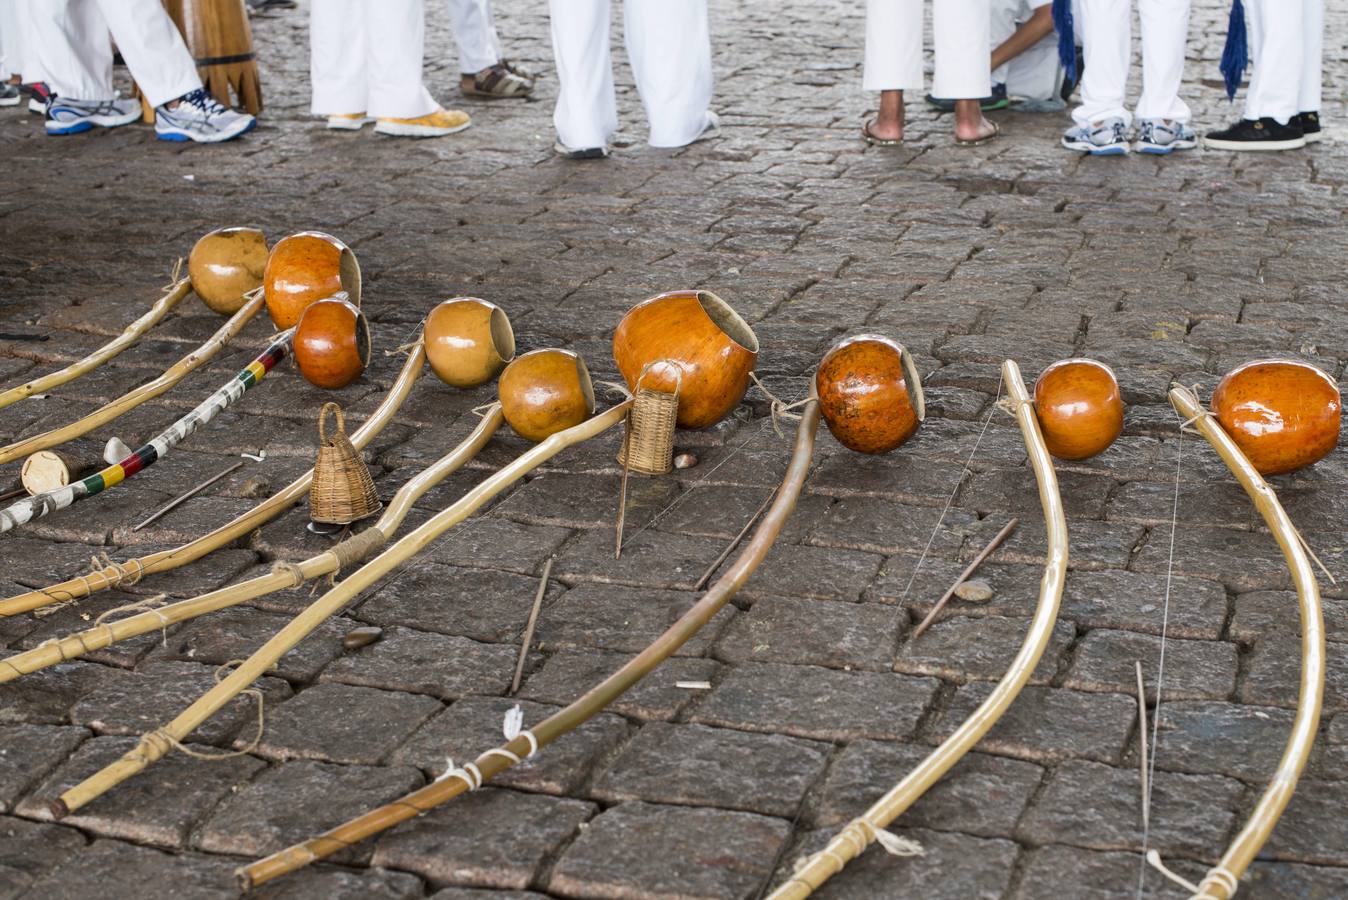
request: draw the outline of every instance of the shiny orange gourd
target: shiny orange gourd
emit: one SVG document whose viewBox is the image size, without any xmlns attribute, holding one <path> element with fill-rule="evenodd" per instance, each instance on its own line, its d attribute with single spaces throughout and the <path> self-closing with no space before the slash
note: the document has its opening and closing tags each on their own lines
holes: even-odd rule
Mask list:
<svg viewBox="0 0 1348 900">
<path fill-rule="evenodd" d="M 304 310 L 297 326 L 293 342 L 294 357 L 301 373 L 309 382 L 321 388 L 336 389 L 346 386 L 359 377 L 369 363 L 371 344 L 368 323 L 359 309 L 343 297 L 333 297 L 317 301 Z"/>
<path fill-rule="evenodd" d="M 821 414 L 834 437 L 845 446 L 855 451 L 872 454 L 886 453 L 904 443 L 917 429 L 925 416 L 924 401 L 920 381 L 910 356 L 902 345 L 882 335 L 864 334 L 843 339 L 829 350 L 819 365 L 815 379 Z"/>
<path fill-rule="evenodd" d="M 1220 423 L 1262 476 L 1281 474 L 1310 465 L 1327 455 L 1337 445 L 1341 424 L 1341 398 L 1337 383 L 1328 375 L 1313 365 L 1291 360 L 1260 360 L 1241 365 L 1222 378 L 1213 394 L 1211 406 Z"/>
<path fill-rule="evenodd" d="M 432 369 L 441 380 L 454 387 L 467 389 L 481 385 L 496 377 L 514 356 L 515 342 L 512 328 L 504 311 L 493 303 L 476 298 L 462 297 L 444 301 L 435 307 L 426 319 L 423 329 L 426 356 Z"/>
<path fill-rule="evenodd" d="M 244 295 L 262 285 L 269 253 L 264 233 L 252 227 L 231 227 L 214 230 L 201 237 L 192 248 L 188 260 L 188 274 L 194 291 L 210 309 L 223 315 L 232 315 L 246 303 Z"/>
<path fill-rule="evenodd" d="M 1117 379 L 1109 367 L 1095 360 L 1073 357 L 1053 363 L 1042 372 L 1035 384 L 1034 401 L 1036 414 L 1047 450 L 1055 457 L 1065 460 L 1082 460 L 1096 455 L 1108 448 L 1121 433 L 1123 425 L 1123 405 Z"/>
<path fill-rule="evenodd" d="M 595 400 L 590 375 L 582 359 L 575 352 L 559 349 L 540 349 L 519 356 L 506 367 L 500 378 L 498 389 L 504 418 L 519 435 L 531 441 L 541 441 L 557 432 L 581 423 L 594 414 Z"/>
<path fill-rule="evenodd" d="M 275 245 L 267 261 L 264 274 L 266 304 L 271 317 L 278 330 L 295 326 L 306 307 L 317 301 L 344 291 L 352 304 L 361 306 L 361 274 L 354 252 L 336 237 L 320 232 L 302 232 L 285 237 Z"/>
<path fill-rule="evenodd" d="M 644 387 L 667 392 L 679 391 L 678 426 L 691 429 L 708 427 L 726 416 L 739 404 L 747 389 L 759 348 L 758 340 L 751 327 L 724 301 L 709 291 L 681 291 L 663 294 L 643 302 L 629 310 L 614 332 L 613 347 L 616 365 L 630 388 L 635 389 L 639 379 Z"/>
</svg>

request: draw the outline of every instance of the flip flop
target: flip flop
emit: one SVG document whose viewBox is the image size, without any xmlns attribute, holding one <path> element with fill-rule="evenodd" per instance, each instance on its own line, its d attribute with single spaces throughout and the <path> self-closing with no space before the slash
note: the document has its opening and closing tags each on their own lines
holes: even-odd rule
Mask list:
<svg viewBox="0 0 1348 900">
<path fill-rule="evenodd" d="M 871 119 L 865 122 L 861 130 L 861 135 L 868 145 L 883 147 L 893 147 L 901 145 L 904 139 L 889 139 L 881 138 L 875 135 L 870 130 L 870 126 L 877 120 Z"/>
<path fill-rule="evenodd" d="M 956 138 L 955 142 L 957 146 L 964 147 L 976 147 L 988 143 L 997 138 L 1000 134 L 1000 128 L 996 122 L 990 122 L 993 129 L 991 133 L 983 137 L 972 140 L 965 140 Z"/>
</svg>

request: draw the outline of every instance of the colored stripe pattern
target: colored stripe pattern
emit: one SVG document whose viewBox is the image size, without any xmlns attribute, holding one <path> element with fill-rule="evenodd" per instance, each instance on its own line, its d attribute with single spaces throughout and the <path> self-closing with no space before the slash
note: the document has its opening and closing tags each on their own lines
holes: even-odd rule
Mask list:
<svg viewBox="0 0 1348 900">
<path fill-rule="evenodd" d="M 78 482 L 23 499 L 0 511 L 0 533 L 4 533 L 35 519 L 70 506 L 81 499 L 103 492 L 151 465 L 184 439 L 209 422 L 256 384 L 290 353 L 293 332 L 291 328 L 228 382 L 195 408 L 145 445 L 137 449 L 124 459 Z"/>
</svg>

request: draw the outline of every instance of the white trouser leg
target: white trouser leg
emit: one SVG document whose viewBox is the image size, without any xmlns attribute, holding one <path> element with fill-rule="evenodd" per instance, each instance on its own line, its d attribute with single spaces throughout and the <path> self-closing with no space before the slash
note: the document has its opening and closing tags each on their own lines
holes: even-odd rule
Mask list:
<svg viewBox="0 0 1348 900">
<path fill-rule="evenodd" d="M 22 73 L 20 30 L 18 0 L 0 0 L 0 80 L 7 80 L 11 75 Z"/>
<path fill-rule="evenodd" d="M 1302 0 L 1305 13 L 1304 48 L 1302 56 L 1302 67 L 1298 100 L 1298 112 L 1320 112 L 1322 103 L 1322 68 L 1324 17 L 1324 0 Z"/>
<path fill-rule="evenodd" d="M 1008 95 L 1029 100 L 1047 101 L 1054 98 L 1061 85 L 1062 68 L 1059 60 L 1056 34 L 1049 34 L 1006 64 L 1004 80 Z M 996 73 L 992 80 L 997 83 Z"/>
<path fill-rule="evenodd" d="M 975 99 L 987 96 L 991 89 L 990 66 L 990 25 L 988 0 L 936 0 L 933 4 L 933 28 L 935 67 L 932 92 L 938 98 Z"/>
<path fill-rule="evenodd" d="M 150 104 L 156 107 L 202 87 L 195 63 L 181 35 L 160 0 L 97 0 L 129 71 Z"/>
<path fill-rule="evenodd" d="M 377 4 L 360 0 L 361 17 L 366 33 L 365 45 L 368 77 L 368 98 L 366 106 L 369 115 L 378 118 L 414 118 L 427 115 L 440 107 L 425 87 L 422 80 L 424 41 L 424 0 L 382 0 Z"/>
<path fill-rule="evenodd" d="M 654 147 L 680 147 L 693 142 L 706 129 L 713 87 L 713 77 L 706 0 L 626 0 L 624 7 L 625 42 L 637 87 L 649 122 L 649 144 Z"/>
<path fill-rule="evenodd" d="M 26 56 L 36 61 L 52 91 L 59 96 L 77 100 L 111 100 L 116 96 L 112 81 L 112 49 L 106 22 L 96 0 L 30 0 L 26 8 L 30 18 L 30 32 L 35 38 Z"/>
<path fill-rule="evenodd" d="M 1304 60 L 1306 16 L 1304 0 L 1248 0 L 1245 4 L 1247 15 L 1257 19 L 1257 41 L 1250 42 L 1253 69 L 1245 107 L 1245 119 L 1271 117 L 1283 125 L 1299 111 L 1299 98 Z"/>
<path fill-rule="evenodd" d="M 319 116 L 366 113 L 369 96 L 366 43 L 367 35 L 363 20 L 363 5 L 367 0 L 321 0 L 311 5 L 309 29 L 311 85 L 312 90 L 311 111 Z"/>
<path fill-rule="evenodd" d="M 497 64 L 501 58 L 499 38 L 494 26 L 494 21 L 490 0 L 447 0 L 447 8 L 452 32 L 458 51 L 460 70 L 462 74 L 474 74 Z"/>
<path fill-rule="evenodd" d="M 21 56 L 13 62 L 25 83 L 42 82 L 50 82 L 50 76 L 43 67 L 34 50 L 37 45 L 35 15 L 31 7 L 46 0 L 9 0 L 14 9 L 18 26 L 18 44 Z"/>
<path fill-rule="evenodd" d="M 1136 107 L 1136 116 L 1141 119 L 1162 119 L 1187 122 L 1191 115 L 1189 107 L 1179 96 L 1185 58 L 1190 8 L 1190 0 L 1138 0 L 1143 58 L 1143 90 Z"/>
<path fill-rule="evenodd" d="M 1079 0 L 1075 12 L 1076 34 L 1081 43 L 1085 60 L 1085 70 L 1080 85 L 1082 103 L 1072 112 L 1076 125 L 1082 126 L 1112 118 L 1122 118 L 1127 126 L 1131 121 L 1131 116 L 1124 104 L 1131 51 L 1131 4 L 1122 0 Z"/>
<path fill-rule="evenodd" d="M 610 0 L 550 0 L 550 26 L 559 85 L 554 123 L 560 143 L 571 149 L 585 149 L 605 146 L 618 125 L 612 69 L 609 32 Z"/>
<path fill-rule="evenodd" d="M 922 0 L 867 0 L 866 12 L 863 90 L 870 91 L 901 90 L 922 90 L 924 84 L 923 61 L 923 13 Z"/>
<path fill-rule="evenodd" d="M 1023 0 L 990 0 L 990 47 L 993 51 L 1013 35 L 1018 26 L 1018 19 L 1026 4 Z M 1008 82 L 1011 60 L 991 72 L 991 79 L 994 84 L 1004 84 Z"/>
</svg>

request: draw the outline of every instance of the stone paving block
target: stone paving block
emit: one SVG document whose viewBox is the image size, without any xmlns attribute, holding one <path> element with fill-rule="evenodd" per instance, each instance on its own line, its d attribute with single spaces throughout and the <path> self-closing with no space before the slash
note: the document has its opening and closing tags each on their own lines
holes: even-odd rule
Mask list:
<svg viewBox="0 0 1348 900">
<path fill-rule="evenodd" d="M 62 762 L 90 735 L 84 728 L 21 724 L 0 727 L 0 813 L 12 811 L 18 800 Z"/>
<path fill-rule="evenodd" d="M 504 642 L 518 639 L 524 629 L 537 588 L 538 578 L 485 569 L 456 568 L 430 564 L 392 582 L 359 605 L 352 615 L 359 620 L 381 626 L 401 625 L 419 630 L 462 636 L 485 642 Z M 550 600 L 566 590 L 559 582 L 551 582 L 545 595 Z"/>
<path fill-rule="evenodd" d="M 1168 620 L 1165 615 L 1165 576 L 1114 570 L 1098 572 L 1071 571 L 1068 575 L 1059 616 L 1087 628 L 1117 629 L 1159 635 L 1164 627 L 1169 638 L 1216 640 L 1221 634 L 1226 620 L 1228 604 L 1225 588 L 1215 580 L 1179 576 L 1172 580 Z"/>
<path fill-rule="evenodd" d="M 216 684 L 215 667 L 183 662 L 150 662 L 124 678 L 106 679 L 71 708 L 71 723 L 85 726 L 99 734 L 139 736 L 167 723 Z M 186 740 L 219 745 L 243 729 L 250 741 L 258 719 L 256 701 L 252 695 L 244 694 L 233 699 L 189 735 Z M 261 690 L 269 708 L 290 695 L 289 686 L 278 678 L 265 677 L 253 683 Z"/>
<path fill-rule="evenodd" d="M 424 893 L 421 881 L 413 875 L 376 868 L 357 872 L 339 869 L 325 869 L 320 866 L 311 866 L 255 889 L 248 895 L 259 900 L 412 900 L 423 897 Z"/>
<path fill-rule="evenodd" d="M 86 839 L 75 829 L 32 822 L 12 816 L 0 817 L 0 899 L 9 900 L 31 895 L 25 890 L 46 873 L 63 865 L 70 859 L 78 856 L 86 844 Z"/>
<path fill-rule="evenodd" d="M 534 641 L 539 650 L 588 649 L 592 648 L 628 652 L 641 652 L 693 606 L 699 596 L 689 591 L 658 590 L 618 585 L 581 583 L 542 608 L 538 619 Z M 737 614 L 733 607 L 726 606 L 678 651 L 681 655 L 701 655 Z"/>
<path fill-rule="evenodd" d="M 1230 625 L 1231 638 L 1242 642 L 1256 644 L 1265 638 L 1299 634 L 1301 624 L 1298 604 L 1295 591 L 1255 591 L 1237 595 L 1233 603 L 1234 609 Z M 1322 596 L 1322 602 L 1326 639 L 1331 642 L 1348 642 L 1348 601 Z"/>
<path fill-rule="evenodd" d="M 958 463 L 936 463 L 905 453 L 893 453 L 882 456 L 865 456 L 848 453 L 832 457 L 820 464 L 811 474 L 808 486 L 810 493 L 838 497 L 864 497 L 885 499 L 902 504 L 941 507 L 963 476 L 963 466 Z"/>
<path fill-rule="evenodd" d="M 1159 668 L 1162 645 L 1160 637 L 1105 629 L 1090 631 L 1077 645 L 1071 667 L 1062 683 L 1067 687 L 1079 690 L 1136 693 L 1136 662 L 1141 662 L 1149 701 L 1155 703 L 1155 682 Z M 1164 690 L 1166 699 L 1228 699 L 1235 689 L 1238 666 L 1236 645 L 1227 642 L 1185 640 L 1168 636 L 1165 645 L 1165 679 Z"/>
<path fill-rule="evenodd" d="M 1143 540 L 1144 528 L 1126 523 L 1079 520 L 1072 521 L 1069 531 L 1069 568 L 1073 570 L 1093 570 L 1118 569 L 1127 566 L 1135 548 Z M 989 558 L 990 562 L 1037 564 L 1042 566 L 1046 543 L 1046 534 L 1042 517 L 1021 518 L 1017 528 Z M 967 561 L 977 554 L 1006 523 L 1007 517 L 1003 515 L 989 515 L 980 522 L 965 544 L 960 556 Z"/>
<path fill-rule="evenodd" d="M 83 599 L 79 604 L 61 608 L 41 618 L 29 618 L 32 628 L 15 644 L 16 648 L 30 649 L 47 641 L 90 630 L 99 617 L 108 612 L 144 599 L 118 590 L 111 590 Z M 81 655 L 79 659 L 125 668 L 132 667 L 163 640 L 163 632 L 158 631 L 115 643 L 105 648 Z M 124 616 L 132 615 L 140 610 L 127 610 L 123 613 L 110 613 L 107 620 L 113 621 Z"/>
<path fill-rule="evenodd" d="M 1301 647 L 1299 636 L 1281 632 L 1276 632 L 1257 642 L 1248 659 L 1248 665 L 1237 696 L 1242 702 L 1260 705 L 1295 708 L 1300 689 Z M 1325 689 L 1323 712 L 1327 714 L 1348 710 L 1348 644 L 1331 642 L 1326 644 Z"/>
<path fill-rule="evenodd" d="M 1193 527 L 1180 530 L 1175 537 L 1173 573 L 1177 575 L 1192 575 L 1220 580 L 1228 589 L 1238 592 L 1278 589 L 1285 589 L 1290 583 L 1287 566 L 1272 537 L 1266 533 L 1214 528 Z M 1164 575 L 1169 566 L 1170 547 L 1168 529 L 1162 529 L 1163 534 L 1153 533 L 1132 564 L 1134 570 Z"/>
<path fill-rule="evenodd" d="M 1167 544 L 1172 521 L 1184 527 L 1199 526 L 1249 530 L 1261 521 L 1258 513 L 1248 501 L 1242 488 L 1235 482 L 1206 480 L 1201 484 L 1182 484 L 1178 504 L 1174 496 L 1174 485 L 1172 481 L 1135 481 L 1120 486 L 1109 499 L 1107 514 L 1111 520 L 1134 522 L 1154 527 Z"/>
<path fill-rule="evenodd" d="M 707 690 L 678 687 L 679 682 L 712 684 L 723 667 L 712 659 L 677 657 L 666 661 L 627 692 L 608 706 L 608 710 L 621 716 L 646 720 L 672 720 L 707 694 Z M 551 704 L 571 703 L 634 657 L 628 654 L 598 651 L 561 651 L 550 656 L 540 669 L 527 677 L 518 693 L 519 697 Z"/>
<path fill-rule="evenodd" d="M 1283 863 L 1255 862 L 1245 877 L 1252 895 L 1269 900 L 1327 900 L 1348 895 L 1348 869 L 1323 866 L 1312 866 Z"/>
<path fill-rule="evenodd" d="M 215 806 L 265 767 L 265 763 L 247 755 L 206 762 L 173 752 L 160 761 L 63 819 L 64 823 L 99 835 L 170 848 L 184 848 L 191 829 Z M 95 737 L 81 746 L 16 808 L 20 815 L 51 822 L 53 818 L 48 803 L 67 790 L 117 760 L 138 744 L 135 738 Z M 209 752 L 209 748 L 196 747 L 197 752 Z"/>
<path fill-rule="evenodd" d="M 547 895 L 526 891 L 499 891 L 479 890 L 468 888 L 446 888 L 431 895 L 431 900 L 543 900 Z"/>
<path fill-rule="evenodd" d="M 613 531 L 605 529 L 583 532 L 563 549 L 556 562 L 553 576 L 569 582 L 590 582 L 689 591 L 722 550 L 725 542 L 720 540 L 654 531 L 628 532 L 620 559 L 613 559 Z"/>
<path fill-rule="evenodd" d="M 632 801 L 612 808 L 595 818 L 555 864 L 547 885 L 549 892 L 565 897 L 642 898 L 745 900 L 752 898 L 770 873 L 774 858 L 791 832 L 785 821 L 747 813 L 705 808 L 672 807 Z"/>
<path fill-rule="evenodd" d="M 187 661 L 218 666 L 233 660 L 246 659 L 291 621 L 291 616 L 274 614 L 237 606 L 189 621 L 171 635 L 166 645 L 152 650 L 150 659 Z M 349 627 L 333 618 L 320 623 L 316 629 L 267 671 L 292 683 L 307 683 L 342 652 L 342 638 Z"/>
<path fill-rule="evenodd" d="M 890 669 L 901 630 L 907 625 L 907 617 L 889 605 L 861 603 L 857 604 L 804 599 L 767 597 L 756 601 L 749 611 L 736 616 L 716 643 L 714 653 L 717 658 L 733 663 L 748 661 L 777 661 L 798 665 L 814 665 L 832 668 L 884 671 Z"/>
<path fill-rule="evenodd" d="M 931 540 L 929 554 L 949 558 L 956 555 L 971 525 L 978 520 L 972 511 L 957 508 L 946 511 L 943 519 L 938 508 L 907 506 L 883 500 L 844 497 L 834 503 L 810 534 L 810 543 L 824 547 L 833 547 L 887 554 L 902 553 L 920 554 Z"/>
<path fill-rule="evenodd" d="M 1264 851 L 1263 856 L 1283 861 L 1345 867 L 1348 862 L 1348 850 L 1342 839 L 1341 795 L 1344 781 L 1337 777 L 1332 781 L 1301 780 L 1294 795 Z M 1259 782 L 1260 791 L 1263 787 L 1266 777 Z"/>
<path fill-rule="evenodd" d="M 794 816 L 806 792 L 823 772 L 829 757 L 829 745 L 777 735 L 763 735 L 695 725 L 672 725 L 658 722 L 645 724 L 610 768 L 597 778 L 591 794 L 604 803 L 640 800 L 688 806 L 714 806 L 788 818 Z"/>
<path fill-rule="evenodd" d="M 875 672 L 847 672 L 810 666 L 744 663 L 729 671 L 694 713 L 692 721 L 742 730 L 772 732 L 830 741 L 861 739 L 901 740 L 910 738 L 934 700 L 940 684 L 936 679 Z"/>
<path fill-rule="evenodd" d="M 215 808 L 193 836 L 197 848 L 208 852 L 258 858 L 280 851 L 421 786 L 425 782 L 416 770 L 406 766 L 351 766 L 299 760 L 270 767 Z M 367 863 L 373 851 L 372 843 L 366 841 L 331 857 L 330 863 Z"/>
<path fill-rule="evenodd" d="M 336 683 L 323 683 L 305 690 L 286 702 L 268 710 L 266 730 L 255 752 L 270 759 L 302 758 L 349 764 L 373 765 L 378 763 L 410 736 L 423 723 L 444 709 L 440 702 L 428 696 Z M 253 736 L 246 732 L 234 740 L 236 748 L 247 747 Z"/>
<path fill-rule="evenodd" d="M 379 641 L 361 649 L 347 652 L 323 671 L 321 680 L 391 690 L 425 694 L 449 701 L 470 694 L 496 695 L 505 692 L 510 685 L 518 653 L 516 648 L 505 645 L 480 643 L 467 638 L 442 635 L 394 626 L 385 630 Z"/>
<path fill-rule="evenodd" d="M 435 541 L 422 555 L 422 560 L 437 562 L 444 565 L 499 569 L 526 575 L 540 573 L 546 558 L 555 555 L 571 533 L 568 529 L 549 526 L 528 525 L 494 517 L 478 515 L 467 520 Z"/>
<path fill-rule="evenodd" d="M 1043 519 L 1035 476 L 1027 467 L 986 472 L 975 475 L 963 485 L 959 498 L 960 506 L 981 513 L 1008 513 L 1024 520 Z M 1108 476 L 1064 471 L 1058 473 L 1059 489 L 1067 515 L 1072 519 L 1102 519 L 1116 480 Z"/>
<path fill-rule="evenodd" d="M 555 712 L 557 707 L 526 701 L 515 702 L 504 698 L 469 698 L 459 701 L 427 723 L 392 755 L 391 761 L 398 764 L 413 765 L 435 778 L 447 771 L 449 759 L 458 764 L 471 761 L 487 750 L 504 744 L 503 717 L 512 706 L 520 705 L 524 716 L 524 727 L 528 728 Z M 604 712 L 541 750 L 537 756 L 513 766 L 495 777 L 492 785 L 558 795 L 573 793 L 587 781 L 591 772 L 603 767 L 627 739 L 630 727 L 619 717 Z"/>
<path fill-rule="evenodd" d="M 1116 768 L 1082 760 L 1070 760 L 1055 768 L 1016 830 L 1018 838 L 1033 845 L 1066 844 L 1100 850 L 1141 850 L 1143 838 L 1139 777 L 1137 767 Z M 1192 775 L 1157 771 L 1151 786 L 1151 815 L 1150 844 L 1167 857 L 1173 855 L 1217 858 L 1224 851 L 1246 788 L 1237 780 L 1215 775 Z"/>
<path fill-rule="evenodd" d="M 426 815 L 402 824 L 379 839 L 372 864 L 413 872 L 437 886 L 453 884 L 518 890 L 531 886 L 548 858 L 558 851 L 597 810 L 593 803 L 487 788 L 457 798 Z"/>
<path fill-rule="evenodd" d="M 893 666 L 895 671 L 918 675 L 931 675 L 959 683 L 969 681 L 1000 681 L 1023 644 L 1030 623 L 1027 619 L 980 616 L 948 618 L 933 624 L 919 639 L 906 639 Z M 1067 650 L 1075 642 L 1075 630 L 1070 623 L 1057 622 L 1043 656 L 1031 676 L 1031 684 L 1046 684 L 1054 677 Z"/>
<path fill-rule="evenodd" d="M 1036 900 L 1047 897 L 1070 897 L 1085 900 L 1135 900 L 1140 872 L 1145 869 L 1145 896 L 1153 896 L 1153 892 L 1168 890 L 1171 883 L 1142 862 L 1137 853 L 1091 851 L 1066 845 L 1052 845 L 1029 850 L 1023 857 L 1021 882 L 1010 896 L 1010 900 Z M 1202 878 L 1206 868 L 1186 860 L 1166 858 L 1166 865 L 1196 883 Z"/>
<path fill-rule="evenodd" d="M 908 810 L 896 824 L 906 827 L 925 827 L 991 837 L 1009 836 L 1042 781 L 1044 769 L 1032 763 L 975 752 L 965 756 Z M 834 760 L 822 785 L 814 793 L 814 806 L 809 821 L 814 826 L 840 826 L 866 811 L 881 795 L 909 774 L 933 749 L 919 744 L 893 744 L 871 741 L 857 741 L 848 745 Z"/>
<path fill-rule="evenodd" d="M 680 496 L 680 501 L 661 516 L 657 526 L 660 531 L 716 538 L 725 542 L 733 539 L 772 493 L 772 488 L 750 487 L 722 487 L 715 490 L 689 490 Z M 788 544 L 800 543 L 816 527 L 832 504 L 829 497 L 807 495 L 800 499 L 782 531 L 779 540 Z"/>
<path fill-rule="evenodd" d="M 1012 841 L 987 839 L 949 832 L 891 828 L 900 837 L 918 841 L 925 850 L 923 856 L 905 857 L 892 856 L 877 849 L 870 849 L 812 895 L 824 900 L 909 896 L 945 900 L 972 898 L 979 900 L 998 900 L 1005 895 L 1019 850 Z M 810 832 L 786 855 L 773 880 L 775 885 L 786 881 L 797 858 L 823 848 L 838 829 L 832 828 Z M 951 878 L 951 872 L 959 872 L 959 878 Z"/>
<path fill-rule="evenodd" d="M 1114 764 L 1120 763 L 1136 719 L 1136 699 L 1126 695 L 1089 693 L 1031 685 L 1024 688 L 1011 707 L 984 737 L 980 746 L 984 751 L 1044 763 L 1079 757 Z M 985 681 L 960 687 L 942 714 L 934 720 L 929 730 L 931 740 L 943 740 L 985 700 L 993 686 Z"/>
<path fill-rule="evenodd" d="M 177 855 L 118 841 L 101 840 L 95 842 L 64 866 L 34 883 L 28 894 L 34 897 L 135 897 L 147 900 L 232 900 L 238 896 L 233 862 L 196 855 Z"/>
<path fill-rule="evenodd" d="M 820 599 L 857 600 L 880 568 L 883 558 L 875 554 L 840 549 L 775 543 L 762 564 L 750 577 L 739 593 L 745 598 L 772 596 L 799 596 Z M 717 572 L 723 574 L 735 559 L 733 555 Z"/>
<path fill-rule="evenodd" d="M 1154 764 L 1159 769 L 1180 772 L 1221 774 L 1262 785 L 1275 771 L 1292 724 L 1293 714 L 1290 710 L 1213 701 L 1176 701 L 1161 704 L 1159 738 L 1153 749 Z"/>
<path fill-rule="evenodd" d="M 616 521 L 621 478 L 613 476 L 542 474 L 530 480 L 496 507 L 495 515 L 530 524 L 592 529 L 610 529 Z M 633 476 L 628 479 L 626 522 L 628 528 L 641 528 L 679 495 L 679 484 L 664 478 Z"/>
<path fill-rule="evenodd" d="M 66 724 L 71 722 L 71 708 L 93 692 L 101 689 L 108 690 L 120 684 L 126 684 L 134 677 L 122 670 L 85 662 L 70 662 L 60 664 L 0 685 L 0 725 L 21 724 Z"/>
</svg>

